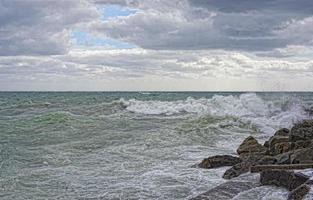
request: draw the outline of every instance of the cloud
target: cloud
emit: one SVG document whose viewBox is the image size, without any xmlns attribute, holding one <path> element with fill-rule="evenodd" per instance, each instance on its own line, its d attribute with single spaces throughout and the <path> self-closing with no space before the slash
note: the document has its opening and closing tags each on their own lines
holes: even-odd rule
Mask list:
<svg viewBox="0 0 313 200">
<path fill-rule="evenodd" d="M 167 1 L 163 0 L 159 1 L 138 1 L 135 0 L 131 1 L 124 1 L 122 5 L 139 9 L 140 11 L 130 16 L 117 18 L 94 24 L 92 28 L 95 34 L 106 37 L 110 37 L 134 44 L 147 49 L 173 50 L 221 49 L 253 51 L 266 51 L 278 48 L 282 48 L 290 45 L 305 44 L 308 38 L 309 32 L 291 33 L 305 41 L 296 40 L 292 37 L 285 37 L 286 32 L 290 33 L 291 27 L 287 27 L 286 23 L 293 20 L 300 21 L 305 19 L 313 14 L 313 2 L 309 0 L 305 0 L 300 2 L 293 0 L 282 1 L 278 0 L 253 1 L 249 0 L 228 1 L 224 0 L 219 1 L 207 0 L 209 1 L 197 0 Z"/>
<path fill-rule="evenodd" d="M 294 0 L 238 0 L 234 1 L 218 0 L 83 0 L 40 1 L 36 0 L 22 1 L 18 0 L 1 0 L 0 5 L 0 84 L 1 88 L 18 88 L 28 84 L 30 88 L 37 88 L 36 83 L 53 89 L 49 82 L 58 88 L 71 83 L 67 88 L 79 89 L 86 83 L 99 88 L 102 83 L 107 83 L 106 88 L 120 89 L 124 87 L 136 90 L 146 85 L 157 90 L 158 86 L 184 89 L 193 83 L 193 88 L 202 87 L 211 88 L 205 84 L 207 80 L 212 85 L 235 85 L 241 88 L 259 88 L 256 84 L 265 80 L 270 84 L 282 80 L 291 88 L 301 88 L 308 83 L 308 88 L 312 90 L 313 64 L 312 58 L 313 48 L 313 1 L 309 0 L 298 1 Z M 104 13 L 110 4 L 116 4 L 114 12 L 105 17 Z M 124 8 L 135 11 L 120 17 L 119 9 Z M 97 47 L 88 46 L 89 41 L 95 41 Z M 299 80 L 293 87 L 290 80 Z M 87 41 L 81 46 L 76 40 Z M 117 45 L 110 45 L 108 41 L 116 41 Z M 127 49 L 120 44 L 129 44 Z"/>
<path fill-rule="evenodd" d="M 256 77 L 271 78 L 275 76 L 302 76 L 313 75 L 313 61 L 309 59 L 295 60 L 259 57 L 252 54 L 224 51 L 214 51 L 200 50 L 191 52 L 189 51 L 162 51 L 139 49 L 133 49 L 117 50 L 97 48 L 92 50 L 80 49 L 71 50 L 68 55 L 52 56 L 40 56 L 42 57 L 30 56 L 0 57 L 0 74 L 4 76 L 14 75 L 15 77 L 19 76 L 36 75 L 48 74 L 74 77 L 78 76 L 95 77 L 104 77 L 114 79 L 144 77 L 148 75 L 177 78 L 222 77 L 242 78 L 243 77 Z"/>
<path fill-rule="evenodd" d="M 93 21 L 99 16 L 95 7 L 86 2 L 73 0 L 59 1 L 47 1 L 29 0 L 25 1 L 15 0 L 2 0 L 0 3 L 0 56 L 17 55 L 40 55 L 65 54 L 70 47 L 69 38 L 70 29 L 76 26 Z"/>
</svg>

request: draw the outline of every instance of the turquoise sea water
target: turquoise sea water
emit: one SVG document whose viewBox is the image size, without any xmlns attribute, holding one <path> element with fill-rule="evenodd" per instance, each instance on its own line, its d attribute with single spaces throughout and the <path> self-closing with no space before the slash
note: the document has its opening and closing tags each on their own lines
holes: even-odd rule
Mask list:
<svg viewBox="0 0 313 200">
<path fill-rule="evenodd" d="M 22 93 L 0 92 L 0 199 L 143 199 L 189 199 L 225 181 L 221 177 L 225 169 L 204 170 L 190 167 L 205 157 L 217 154 L 234 154 L 237 146 L 247 135 L 252 135 L 263 141 L 279 128 L 288 127 L 303 119 L 311 118 L 310 114 L 313 104 L 313 93 L 220 93 L 192 92 L 111 92 L 28 92 Z M 278 197 L 286 195 L 286 191 L 265 187 L 253 191 L 253 199 L 261 199 L 265 197 L 277 199 Z"/>
</svg>

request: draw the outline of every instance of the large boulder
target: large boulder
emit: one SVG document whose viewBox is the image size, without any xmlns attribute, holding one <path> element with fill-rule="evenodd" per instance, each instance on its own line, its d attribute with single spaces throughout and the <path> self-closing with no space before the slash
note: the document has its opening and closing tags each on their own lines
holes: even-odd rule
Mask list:
<svg viewBox="0 0 313 200">
<path fill-rule="evenodd" d="M 313 163 L 313 147 L 311 147 L 309 148 L 299 149 L 294 151 L 294 152 L 290 157 L 290 162 L 294 164 L 300 164 L 309 163 Z"/>
<path fill-rule="evenodd" d="M 261 172 L 260 181 L 262 185 L 274 185 L 280 187 L 284 187 L 291 191 L 295 189 L 309 180 L 309 177 L 300 173 L 294 173 L 293 171 L 279 170 L 266 170 Z"/>
<path fill-rule="evenodd" d="M 313 120 L 304 120 L 304 121 L 293 126 L 293 127 L 290 132 L 290 140 L 291 142 L 295 142 L 299 140 L 312 140 L 313 138 Z"/>
<path fill-rule="evenodd" d="M 251 156 L 251 154 L 258 155 L 265 155 L 267 152 L 267 148 L 260 144 L 254 137 L 250 136 L 244 140 L 237 150 L 237 152 L 240 158 L 244 159 L 244 160 Z"/>
<path fill-rule="evenodd" d="M 214 168 L 226 166 L 232 166 L 241 162 L 243 161 L 240 158 L 229 155 L 216 155 L 218 156 L 214 156 L 206 158 L 199 164 L 198 163 L 198 167 L 203 168 Z"/>
</svg>

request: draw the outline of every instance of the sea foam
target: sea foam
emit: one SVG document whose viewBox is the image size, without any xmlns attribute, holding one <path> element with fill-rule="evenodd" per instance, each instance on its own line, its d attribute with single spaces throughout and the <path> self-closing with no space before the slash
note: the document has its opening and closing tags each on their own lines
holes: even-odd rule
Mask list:
<svg viewBox="0 0 313 200">
<path fill-rule="evenodd" d="M 127 111 L 139 114 L 150 115 L 163 115 L 167 116 L 174 115 L 190 114 L 202 116 L 207 115 L 219 117 L 235 117 L 246 123 L 250 123 L 260 129 L 262 132 L 271 133 L 278 128 L 283 127 L 290 128 L 295 123 L 309 117 L 305 109 L 304 102 L 298 99 L 300 98 L 284 97 L 274 101 L 270 100 L 265 100 L 255 93 L 246 93 L 238 96 L 228 95 L 230 96 L 215 95 L 211 98 L 203 98 L 197 99 L 189 97 L 184 100 L 172 101 L 144 101 L 133 99 L 127 100 L 121 99 L 120 102 Z"/>
</svg>

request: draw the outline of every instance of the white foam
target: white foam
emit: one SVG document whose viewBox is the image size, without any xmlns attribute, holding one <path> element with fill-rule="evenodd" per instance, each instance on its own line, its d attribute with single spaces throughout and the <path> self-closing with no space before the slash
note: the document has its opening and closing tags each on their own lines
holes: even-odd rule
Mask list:
<svg viewBox="0 0 313 200">
<path fill-rule="evenodd" d="M 208 115 L 220 117 L 232 116 L 238 118 L 246 123 L 250 123 L 260 129 L 260 131 L 267 133 L 273 133 L 277 128 L 284 127 L 290 128 L 295 123 L 301 120 L 308 118 L 308 116 L 304 109 L 302 100 L 292 98 L 283 98 L 272 101 L 266 101 L 254 93 L 246 93 L 238 96 L 231 96 L 233 95 L 226 96 L 216 95 L 209 99 L 204 98 L 196 99 L 189 97 L 185 100 L 171 101 L 143 101 L 132 99 L 127 101 L 122 98 L 119 102 L 129 111 L 135 113 L 149 115 L 170 115 L 185 114 Z"/>
</svg>

